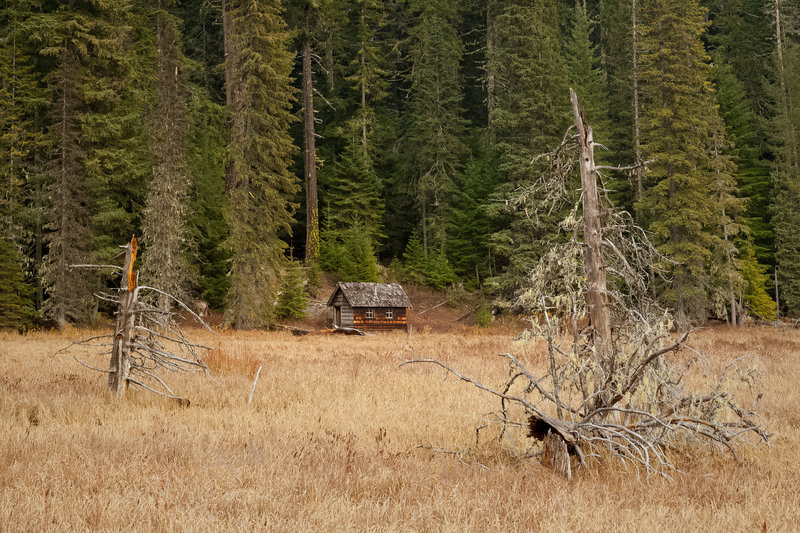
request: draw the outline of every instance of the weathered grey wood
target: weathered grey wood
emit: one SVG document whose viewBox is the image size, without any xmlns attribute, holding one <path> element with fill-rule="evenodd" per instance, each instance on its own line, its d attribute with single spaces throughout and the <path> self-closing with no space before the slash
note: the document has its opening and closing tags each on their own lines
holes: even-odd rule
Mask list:
<svg viewBox="0 0 800 533">
<path fill-rule="evenodd" d="M 603 240 L 593 147 L 593 134 L 591 126 L 586 124 L 575 92 L 570 88 L 570 95 L 580 151 L 580 170 L 583 198 L 585 263 L 590 319 L 594 332 L 596 390 L 601 390 L 602 384 L 598 380 L 602 379 L 600 369 L 604 368 L 611 352 L 611 320 L 607 294 L 606 275 L 602 252 Z M 598 397 L 599 402 L 603 399 Z"/>
<path fill-rule="evenodd" d="M 544 466 L 565 477 L 569 480 L 571 479 L 571 463 L 567 445 L 561 437 L 555 433 L 548 433 L 543 440 L 543 445 L 541 463 Z"/>
<path fill-rule="evenodd" d="M 341 309 L 340 322 L 339 327 L 354 327 L 354 313 L 352 308 L 346 305 L 342 305 L 340 309 Z"/>
<path fill-rule="evenodd" d="M 253 383 L 249 397 L 248 402 L 248 404 L 251 404 L 259 377 L 263 366 L 259 366 L 258 370 Z"/>
<path fill-rule="evenodd" d="M 123 396 L 130 379 L 130 353 L 135 322 L 136 293 L 136 274 L 133 269 L 138 247 L 136 238 L 132 237 L 131 241 L 125 246 L 125 261 L 123 269 L 118 309 L 108 378 L 108 387 L 113 394 L 118 397 Z"/>
</svg>

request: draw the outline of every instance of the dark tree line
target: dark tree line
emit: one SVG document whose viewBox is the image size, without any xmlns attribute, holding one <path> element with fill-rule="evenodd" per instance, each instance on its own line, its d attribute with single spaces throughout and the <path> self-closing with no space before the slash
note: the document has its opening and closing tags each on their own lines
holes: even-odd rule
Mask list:
<svg viewBox="0 0 800 533">
<path fill-rule="evenodd" d="M 653 288 L 685 323 L 715 315 L 736 322 L 743 313 L 800 315 L 800 9 L 788 0 L 471 0 L 283 0 L 3 0 L 0 11 L 0 326 L 94 322 L 100 310 L 91 293 L 113 282 L 101 273 L 74 272 L 68 265 L 111 262 L 132 233 L 142 237 L 142 275 L 171 293 L 196 296 L 225 311 L 228 322 L 242 328 L 267 326 L 274 320 L 276 296 L 288 257 L 303 258 L 310 273 L 321 267 L 348 279 L 380 279 L 379 263 L 392 264 L 389 272 L 440 288 L 459 281 L 513 307 L 535 261 L 555 242 L 568 238 L 559 222 L 571 213 L 581 194 L 576 174 L 572 200 L 553 207 L 544 197 L 518 194 L 543 176 L 549 161 L 536 157 L 557 147 L 570 123 L 568 87 L 576 89 L 595 132 L 599 165 L 626 166 L 651 160 L 647 167 L 602 175 L 611 197 L 649 231 L 666 261 L 654 266 L 673 282 Z"/>
</svg>

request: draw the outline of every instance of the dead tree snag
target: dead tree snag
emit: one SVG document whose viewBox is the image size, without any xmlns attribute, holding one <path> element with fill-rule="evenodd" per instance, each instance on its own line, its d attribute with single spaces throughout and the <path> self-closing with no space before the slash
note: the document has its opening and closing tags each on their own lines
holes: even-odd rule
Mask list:
<svg viewBox="0 0 800 533">
<path fill-rule="evenodd" d="M 203 326 L 211 331 L 201 318 L 185 304 L 171 295 L 157 288 L 139 285 L 134 265 L 138 249 L 136 238 L 132 237 L 131 241 L 124 246 L 124 264 L 122 268 L 112 265 L 72 265 L 83 268 L 112 268 L 120 273 L 120 288 L 109 293 L 103 292 L 96 295 L 98 299 L 115 305 L 117 309 L 113 333 L 74 342 L 73 345 L 101 347 L 107 350 L 104 354 L 110 355 L 109 370 L 102 370 L 77 361 L 90 369 L 107 373 L 109 390 L 116 397 L 123 397 L 130 384 L 177 400 L 186 401 L 181 397 L 176 395 L 160 374 L 164 372 L 207 371 L 204 356 L 210 348 L 189 341 L 176 320 L 176 313 L 157 305 L 152 305 L 139 297 L 146 293 L 172 300 L 182 312 L 186 312 Z"/>
<path fill-rule="evenodd" d="M 576 93 L 570 88 L 570 95 L 579 150 L 579 162 L 583 202 L 584 258 L 587 283 L 587 298 L 594 343 L 595 364 L 598 369 L 603 367 L 611 352 L 611 319 L 608 303 L 606 273 L 603 258 L 603 231 L 600 219 L 600 208 L 594 154 L 594 142 L 592 127 L 585 123 Z M 601 381 L 604 377 L 597 372 L 596 378 Z M 602 399 L 598 397 L 598 406 Z"/>
<path fill-rule="evenodd" d="M 582 217 L 577 205 L 560 226 L 567 239 L 553 244 L 532 269 L 527 290 L 519 296 L 516 305 L 530 316 L 531 328 L 517 340 L 544 339 L 547 352 L 547 368 L 532 368 L 511 353 L 499 354 L 509 361 L 508 379 L 499 387 L 490 387 L 437 360 L 413 357 L 402 364 L 430 363 L 500 399 L 500 409 L 488 415 L 500 425 L 499 440 L 510 441 L 517 450 L 526 441 L 524 456 L 539 455 L 543 464 L 569 478 L 573 473 L 573 461 L 578 468 L 591 462 L 615 458 L 634 470 L 667 475 L 675 468 L 671 451 L 706 444 L 729 451 L 736 458 L 739 445 L 760 441 L 768 442 L 770 437 L 754 408 L 761 396 L 754 388 L 753 372 L 739 359 L 727 365 L 714 380 L 705 356 L 687 345 L 688 332 L 673 337 L 674 321 L 669 311 L 652 299 L 649 284 L 663 260 L 629 213 L 614 209 L 598 184 L 601 170 L 612 169 L 594 165 L 592 131 L 584 121 L 575 92 L 571 93 L 577 136 L 567 135 L 555 152 L 545 156 L 550 163 L 550 172 L 520 194 L 556 205 L 574 172 L 575 155 L 577 151 L 583 191 Z M 737 378 L 749 388 L 734 395 L 729 386 Z M 689 354 L 678 362 L 674 359 L 679 350 Z M 528 438 L 534 439 L 534 446 L 527 446 Z"/>
<path fill-rule="evenodd" d="M 122 397 L 130 377 L 130 356 L 132 336 L 134 329 L 136 299 L 138 295 L 136 289 L 137 275 L 134 271 L 134 265 L 138 249 L 138 244 L 134 235 L 130 242 L 125 245 L 125 261 L 122 272 L 122 284 L 119 294 L 119 306 L 116 319 L 111 358 L 109 367 L 108 382 L 109 389 L 116 397 Z"/>
</svg>

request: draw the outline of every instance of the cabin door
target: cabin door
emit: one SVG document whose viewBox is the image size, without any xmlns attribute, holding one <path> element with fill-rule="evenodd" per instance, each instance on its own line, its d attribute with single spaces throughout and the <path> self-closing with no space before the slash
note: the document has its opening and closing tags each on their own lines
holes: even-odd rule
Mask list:
<svg viewBox="0 0 800 533">
<path fill-rule="evenodd" d="M 337 306 L 336 308 L 335 306 L 335 314 L 334 325 L 340 327 L 341 327 L 341 307 Z"/>
</svg>

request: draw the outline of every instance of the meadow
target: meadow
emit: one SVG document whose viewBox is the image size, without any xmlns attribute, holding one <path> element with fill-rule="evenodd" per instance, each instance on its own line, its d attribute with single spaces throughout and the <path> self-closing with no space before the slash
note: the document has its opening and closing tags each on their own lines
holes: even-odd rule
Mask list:
<svg viewBox="0 0 800 533">
<path fill-rule="evenodd" d="M 105 391 L 105 376 L 78 365 L 73 355 L 92 365 L 107 367 L 107 360 L 84 347 L 56 353 L 72 341 L 92 334 L 88 331 L 0 333 L 0 531 L 618 531 L 791 531 L 800 528 L 800 331 L 718 327 L 695 332 L 690 340 L 716 364 L 746 355 L 760 370 L 761 410 L 773 434 L 771 445 L 743 449 L 738 462 L 722 452 L 701 451 L 673 458 L 679 470 L 669 479 L 627 471 L 617 462 L 581 469 L 569 482 L 518 453 L 527 445 L 522 438 L 516 448 L 486 436 L 476 443 L 476 427 L 485 423 L 497 401 L 429 366 L 397 366 L 412 354 L 439 358 L 490 385 L 499 385 L 507 376 L 506 361 L 495 354 L 511 350 L 533 366 L 545 368 L 542 346 L 515 346 L 510 335 L 464 328 L 446 333 L 387 334 L 363 337 L 325 336 L 294 337 L 287 333 L 223 332 L 218 338 L 198 330 L 191 335 L 216 348 L 209 361 L 211 376 L 183 375 L 171 378 L 174 389 L 192 401 L 188 407 L 147 392 L 130 390 L 125 401 L 114 401 Z M 257 368 L 262 368 L 252 403 L 247 402 Z"/>
</svg>

